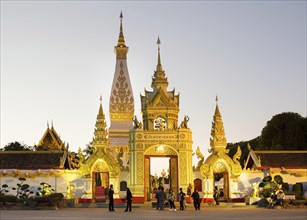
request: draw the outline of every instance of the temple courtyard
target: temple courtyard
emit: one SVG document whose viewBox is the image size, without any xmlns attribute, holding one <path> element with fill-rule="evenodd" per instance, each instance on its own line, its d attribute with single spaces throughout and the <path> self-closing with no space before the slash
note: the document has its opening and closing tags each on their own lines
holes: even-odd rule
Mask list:
<svg viewBox="0 0 307 220">
<path fill-rule="evenodd" d="M 163 211 L 159 211 L 143 203 L 141 206 L 137 206 L 130 212 L 124 212 L 124 208 L 115 208 L 115 212 L 109 212 L 106 207 L 102 208 L 68 208 L 56 210 L 0 210 L 0 219 L 3 220 L 31 219 L 32 220 L 78 220 L 84 219 L 88 220 L 97 219 L 124 219 L 126 220 L 131 219 L 135 220 L 136 219 L 209 219 L 219 220 L 221 219 L 225 220 L 230 219 L 235 220 L 239 219 L 270 220 L 284 220 L 288 219 L 305 220 L 307 219 L 307 209 L 274 209 L 260 208 L 252 206 L 224 207 L 226 206 L 216 207 L 201 207 L 201 211 L 195 211 L 192 206 L 188 206 L 185 211 L 170 211 L 166 209 Z"/>
</svg>

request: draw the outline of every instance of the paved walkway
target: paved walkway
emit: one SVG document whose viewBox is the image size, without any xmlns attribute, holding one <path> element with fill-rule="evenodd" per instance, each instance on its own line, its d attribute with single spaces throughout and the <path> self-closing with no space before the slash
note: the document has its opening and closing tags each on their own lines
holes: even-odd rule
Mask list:
<svg viewBox="0 0 307 220">
<path fill-rule="evenodd" d="M 163 211 L 159 211 L 148 206 L 144 205 L 134 209 L 130 212 L 124 212 L 124 208 L 116 208 L 114 212 L 110 212 L 105 208 L 68 208 L 57 210 L 0 210 L 0 219 L 4 220 L 80 220 L 117 219 L 129 220 L 146 219 L 173 219 L 180 220 L 191 219 L 195 220 L 197 219 L 220 220 L 239 220 L 243 219 L 254 220 L 307 220 L 307 209 L 283 209 L 279 210 L 275 209 L 257 208 L 247 206 L 237 207 L 202 207 L 200 211 L 196 211 L 190 206 L 184 211 L 170 211 L 166 209 Z"/>
</svg>

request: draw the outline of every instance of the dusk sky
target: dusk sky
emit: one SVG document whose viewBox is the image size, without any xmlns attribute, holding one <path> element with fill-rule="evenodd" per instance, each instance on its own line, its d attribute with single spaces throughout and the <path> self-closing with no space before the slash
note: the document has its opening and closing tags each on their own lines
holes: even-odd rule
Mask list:
<svg viewBox="0 0 307 220">
<path fill-rule="evenodd" d="M 140 94 L 144 94 L 144 89 L 151 90 L 151 78 L 157 65 L 157 36 L 161 41 L 161 61 L 169 82 L 169 90 L 175 89 L 180 95 L 180 105 L 179 124 L 186 114 L 190 117 L 189 126 L 193 133 L 193 147 L 195 151 L 198 145 L 206 158 L 208 153 L 211 124 L 215 108 L 215 98 L 218 94 L 220 110 L 224 124 L 227 142 L 245 141 L 259 136 L 267 121 L 277 114 L 292 111 L 306 117 L 306 1 L 148 1 L 144 2 L 136 1 L 1 1 L 1 148 L 10 142 L 19 141 L 32 146 L 38 143 L 51 121 L 62 140 L 69 143 L 70 150 L 77 151 L 78 147 L 84 148 L 92 139 L 100 101 L 98 97 L 103 96 L 103 108 L 109 126 L 109 100 L 115 67 L 114 47 L 117 43 L 120 23 L 119 14 L 123 12 L 123 27 L 126 44 L 129 48 L 127 59 L 129 73 L 135 100 L 135 114 L 141 119 Z"/>
</svg>

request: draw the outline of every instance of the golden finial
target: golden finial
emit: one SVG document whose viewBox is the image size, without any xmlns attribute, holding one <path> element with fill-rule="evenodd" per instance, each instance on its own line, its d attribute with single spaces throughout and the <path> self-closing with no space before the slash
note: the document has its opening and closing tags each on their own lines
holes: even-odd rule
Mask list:
<svg viewBox="0 0 307 220">
<path fill-rule="evenodd" d="M 122 23 L 123 15 L 121 10 L 120 17 L 120 31 L 119 35 L 118 44 L 117 46 L 125 46 L 125 42 L 123 32 L 123 28 Z"/>
<path fill-rule="evenodd" d="M 100 95 L 100 102 L 102 105 L 102 95 Z"/>
<path fill-rule="evenodd" d="M 49 130 L 49 122 L 47 120 L 47 127 Z"/>
<path fill-rule="evenodd" d="M 160 46 L 161 42 L 159 36 L 158 37 L 157 41 L 158 47 L 158 60 L 157 71 L 162 71 L 162 68 L 160 54 Z"/>
<path fill-rule="evenodd" d="M 120 17 L 120 31 L 122 34 L 123 31 L 122 24 L 123 14 L 122 16 L 122 12 L 121 10 Z"/>
<path fill-rule="evenodd" d="M 215 98 L 216 104 L 215 116 L 216 115 L 220 115 L 220 113 L 218 105 L 218 97 L 216 94 L 216 100 Z"/>
<path fill-rule="evenodd" d="M 158 35 L 158 41 L 157 39 L 158 48 L 161 43 Z"/>
</svg>

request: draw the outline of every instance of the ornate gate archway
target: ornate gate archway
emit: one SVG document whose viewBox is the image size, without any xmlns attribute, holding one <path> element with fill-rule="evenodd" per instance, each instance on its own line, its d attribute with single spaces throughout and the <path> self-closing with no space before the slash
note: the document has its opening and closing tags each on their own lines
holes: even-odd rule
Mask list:
<svg viewBox="0 0 307 220">
<path fill-rule="evenodd" d="M 170 158 L 170 164 L 171 182 L 173 190 L 177 193 L 177 192 L 181 186 L 184 190 L 193 182 L 192 175 L 193 177 L 192 160 L 192 133 L 190 129 L 182 128 L 166 132 L 157 132 L 147 131 L 139 128 L 130 132 L 129 158 L 130 178 L 130 187 L 133 191 L 135 197 L 139 197 L 139 201 L 146 201 L 150 192 L 149 188 L 150 180 L 149 182 L 150 172 L 150 157 L 166 157 Z"/>
<path fill-rule="evenodd" d="M 150 171 L 151 165 L 156 166 L 159 164 L 151 164 L 150 159 L 154 157 L 162 157 L 169 158 L 169 187 L 170 189 L 171 187 L 176 195 L 179 190 L 178 185 L 178 153 L 176 150 L 169 146 L 165 145 L 156 145 L 151 147 L 144 152 L 144 193 L 145 201 L 148 201 L 152 199 L 152 194 L 154 190 L 154 188 L 152 184 L 152 181 Z"/>
</svg>

